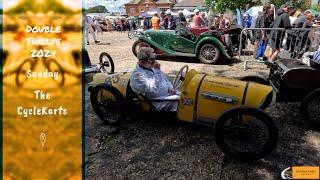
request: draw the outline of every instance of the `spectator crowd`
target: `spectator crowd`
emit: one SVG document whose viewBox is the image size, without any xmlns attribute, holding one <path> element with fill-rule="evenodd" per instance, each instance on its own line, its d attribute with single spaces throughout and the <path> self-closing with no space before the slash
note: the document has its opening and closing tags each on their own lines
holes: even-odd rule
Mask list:
<svg viewBox="0 0 320 180">
<path fill-rule="evenodd" d="M 294 52 L 299 55 L 300 52 L 306 51 L 310 43 L 308 37 L 309 31 L 301 30 L 294 30 L 291 28 L 303 28 L 320 27 L 320 17 L 316 17 L 310 10 L 304 10 L 295 8 L 292 4 L 286 3 L 277 9 L 274 5 L 270 4 L 264 5 L 262 11 L 255 17 L 246 13 L 242 14 L 242 24 L 237 23 L 237 18 L 227 17 L 223 14 L 216 14 L 205 12 L 201 12 L 197 9 L 195 9 L 192 15 L 184 15 L 183 10 L 174 15 L 170 9 L 165 12 L 156 13 L 150 18 L 145 17 L 139 18 L 127 18 L 107 19 L 92 18 L 86 15 L 86 35 L 88 38 L 88 33 L 92 34 L 96 44 L 99 42 L 96 37 L 99 33 L 117 31 L 121 32 L 141 29 L 145 30 L 149 29 L 156 30 L 176 30 L 180 26 L 195 28 L 200 28 L 217 29 L 222 30 L 231 28 L 232 24 L 242 28 L 268 28 L 270 29 L 251 30 L 249 38 L 254 47 L 254 57 L 268 59 L 269 61 L 273 61 L 277 58 L 281 48 L 283 48 L 293 53 Z M 263 55 L 257 53 L 261 47 L 261 43 L 265 49 L 269 50 L 267 54 L 263 52 Z M 296 49 L 297 43 L 298 42 L 303 45 Z M 280 30 L 276 28 L 282 28 L 289 29 L 286 31 Z M 285 39 L 286 42 L 283 46 L 283 41 Z"/>
</svg>

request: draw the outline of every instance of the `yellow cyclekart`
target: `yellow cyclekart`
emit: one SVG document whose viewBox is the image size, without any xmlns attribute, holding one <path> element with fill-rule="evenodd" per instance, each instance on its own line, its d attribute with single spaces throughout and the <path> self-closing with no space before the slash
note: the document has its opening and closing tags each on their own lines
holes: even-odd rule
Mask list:
<svg viewBox="0 0 320 180">
<path fill-rule="evenodd" d="M 119 124 L 125 120 L 132 114 L 140 112 L 150 112 L 157 113 L 151 102 L 162 101 L 175 101 L 180 102 L 176 114 L 177 118 L 182 121 L 191 122 L 199 124 L 214 125 L 214 138 L 216 143 L 225 154 L 235 159 L 243 161 L 252 161 L 262 158 L 271 153 L 276 146 L 278 138 L 278 130 L 276 125 L 269 115 L 262 111 L 272 102 L 272 87 L 258 83 L 222 77 L 218 77 L 203 73 L 199 73 L 195 70 L 188 71 L 188 66 L 184 66 L 178 73 L 173 82 L 175 88 L 181 90 L 181 96 L 176 99 L 165 100 L 163 99 L 148 99 L 140 95 L 133 92 L 129 84 L 131 73 L 127 72 L 109 74 L 101 73 L 95 74 L 92 82 L 89 87 L 91 104 L 98 117 L 107 124 Z"/>
</svg>

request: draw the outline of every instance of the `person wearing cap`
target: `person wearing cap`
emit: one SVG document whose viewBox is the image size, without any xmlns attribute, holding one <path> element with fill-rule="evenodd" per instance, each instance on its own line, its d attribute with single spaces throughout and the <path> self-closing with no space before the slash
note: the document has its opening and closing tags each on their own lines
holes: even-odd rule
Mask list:
<svg viewBox="0 0 320 180">
<path fill-rule="evenodd" d="M 139 61 L 130 78 L 130 86 L 135 93 L 143 96 L 149 99 L 171 99 L 179 97 L 179 92 L 174 89 L 172 83 L 164 73 L 160 69 L 160 64 L 155 61 L 155 57 L 154 50 L 148 47 L 143 47 L 138 50 L 137 57 Z M 151 102 L 157 111 L 164 111 L 173 112 L 177 111 L 178 102 L 174 101 L 165 101 L 161 102 Z"/>
<path fill-rule="evenodd" d="M 294 10 L 294 9 L 291 3 L 287 3 L 282 6 L 283 8 L 278 10 L 277 12 L 277 16 L 275 19 L 273 23 L 272 28 L 281 28 L 290 29 L 291 27 L 289 16 Z M 272 29 L 270 37 L 270 42 L 271 50 L 269 54 L 269 61 L 272 62 L 276 60 L 280 51 L 280 47 L 282 42 L 285 35 L 285 31 L 273 30 Z"/>
<path fill-rule="evenodd" d="M 153 17 L 151 19 L 151 25 L 153 30 L 160 30 L 160 25 L 159 27 L 160 21 L 160 20 L 157 13 L 155 13 Z"/>
<path fill-rule="evenodd" d="M 194 10 L 194 15 L 192 19 L 192 23 L 191 28 L 201 28 L 201 24 L 202 20 L 200 15 L 200 11 L 197 9 Z"/>
</svg>

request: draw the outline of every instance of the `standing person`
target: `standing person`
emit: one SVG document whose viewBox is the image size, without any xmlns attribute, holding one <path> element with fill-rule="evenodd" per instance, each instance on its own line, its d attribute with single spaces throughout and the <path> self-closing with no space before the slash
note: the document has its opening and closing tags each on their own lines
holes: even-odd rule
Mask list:
<svg viewBox="0 0 320 180">
<path fill-rule="evenodd" d="M 85 32 L 87 41 L 87 45 L 91 44 L 89 42 L 89 33 L 91 34 L 96 44 L 101 42 L 97 40 L 95 33 L 92 26 L 93 26 L 93 21 L 91 17 L 86 15 L 85 18 Z"/>
<path fill-rule="evenodd" d="M 178 13 L 178 17 L 176 22 L 176 26 L 177 25 L 179 29 L 185 29 L 187 26 L 187 22 L 186 18 L 183 13 L 184 12 L 180 11 Z"/>
<path fill-rule="evenodd" d="M 310 15 L 311 11 L 308 10 L 306 11 L 296 18 L 292 23 L 292 27 L 297 28 L 302 28 L 305 21 L 307 21 L 307 17 L 309 13 Z"/>
<path fill-rule="evenodd" d="M 302 13 L 303 12 L 299 9 L 295 11 L 293 15 L 289 17 L 290 19 L 290 24 L 293 26 L 294 21 L 297 19 L 298 19 L 298 18 Z"/>
<path fill-rule="evenodd" d="M 93 23 L 96 31 L 97 36 L 98 35 L 99 31 L 102 35 L 103 33 L 102 29 L 98 20 L 98 18 L 95 18 Z"/>
<path fill-rule="evenodd" d="M 186 19 L 186 18 L 181 10 L 179 11 L 178 12 L 178 17 L 176 23 L 178 24 L 182 24 L 187 22 Z"/>
<path fill-rule="evenodd" d="M 271 5 L 268 4 L 263 7 L 263 12 L 260 13 L 256 21 L 255 29 L 256 28 L 270 28 L 271 25 L 274 20 L 273 17 L 273 11 Z M 267 42 L 267 34 L 269 34 L 269 31 L 263 30 L 256 30 L 255 39 L 255 44 L 254 57 L 257 58 L 258 58 L 256 52 L 258 48 L 260 40 Z"/>
<path fill-rule="evenodd" d="M 289 14 L 294 10 L 293 6 L 289 3 L 285 3 L 287 4 L 283 5 L 283 8 L 278 10 L 277 12 L 277 16 L 272 26 L 272 28 L 281 28 L 290 29 L 291 27 L 290 23 Z M 272 62 L 276 60 L 280 51 L 280 47 L 284 37 L 285 33 L 285 31 L 276 30 L 272 30 L 271 33 L 270 42 L 271 50 L 269 54 L 269 61 Z"/>
<path fill-rule="evenodd" d="M 163 11 L 161 12 L 160 13 L 159 22 L 160 20 L 159 25 L 161 30 L 164 30 L 165 28 L 165 18 L 166 20 L 165 12 Z"/>
<path fill-rule="evenodd" d="M 107 31 L 112 32 L 113 27 L 112 29 L 112 23 L 108 18 L 106 21 L 107 27 Z"/>
<path fill-rule="evenodd" d="M 171 13 L 169 12 L 167 12 L 166 15 L 166 17 L 164 25 L 165 29 L 170 30 L 175 30 L 176 28 L 176 23 L 172 17 Z"/>
<path fill-rule="evenodd" d="M 303 31 L 299 30 L 288 30 L 287 33 L 287 39 L 285 49 L 289 51 L 291 53 L 293 53 L 294 49 L 295 46 L 299 44 L 299 38 L 296 37 Z M 305 11 L 302 15 L 302 13 L 294 19 L 289 19 L 292 20 L 291 25 L 294 28 L 302 28 L 304 24 L 307 20 L 307 16 L 312 12 L 309 11 Z M 299 11 L 297 10 L 295 13 L 295 15 L 298 15 Z"/>
<path fill-rule="evenodd" d="M 220 21 L 218 16 L 216 16 L 213 18 L 213 22 L 212 27 L 214 29 L 218 29 L 219 27 L 219 25 Z"/>
<path fill-rule="evenodd" d="M 126 26 L 125 19 L 123 18 L 121 18 L 120 22 L 121 32 L 127 31 L 126 30 Z"/>
<path fill-rule="evenodd" d="M 134 18 L 132 21 L 132 26 L 133 30 L 137 30 L 136 20 Z"/>
<path fill-rule="evenodd" d="M 154 30 L 160 30 L 160 18 L 159 18 L 157 13 L 156 12 L 152 18 L 151 19 L 151 23 L 153 31 Z"/>
<path fill-rule="evenodd" d="M 223 14 L 220 15 L 219 28 L 221 29 L 225 29 L 226 27 L 226 21 Z"/>
<path fill-rule="evenodd" d="M 143 19 L 140 23 L 140 28 L 143 28 L 145 30 L 149 29 L 148 21 L 146 17 L 143 17 Z"/>
<path fill-rule="evenodd" d="M 192 23 L 191 28 L 201 28 L 201 24 L 202 20 L 200 16 L 200 11 L 197 9 L 194 10 L 194 15 L 192 19 Z"/>
<path fill-rule="evenodd" d="M 115 18 L 113 21 L 113 30 L 117 30 L 117 22 Z"/>
<path fill-rule="evenodd" d="M 201 26 L 204 27 L 208 27 L 208 18 L 207 20 L 205 12 L 202 12 L 201 15 Z"/>
<path fill-rule="evenodd" d="M 243 21 L 245 29 L 246 28 L 250 28 L 251 27 L 251 23 L 252 19 L 251 16 L 245 13 L 243 16 Z"/>
</svg>

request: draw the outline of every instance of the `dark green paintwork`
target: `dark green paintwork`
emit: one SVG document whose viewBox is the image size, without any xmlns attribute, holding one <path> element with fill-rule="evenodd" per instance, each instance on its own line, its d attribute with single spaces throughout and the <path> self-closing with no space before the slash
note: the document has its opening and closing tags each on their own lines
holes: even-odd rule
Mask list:
<svg viewBox="0 0 320 180">
<path fill-rule="evenodd" d="M 175 31 L 158 31 L 148 30 L 143 33 L 143 34 L 139 36 L 139 39 L 144 41 L 161 50 L 169 54 L 173 54 L 178 52 L 183 53 L 195 54 L 197 53 L 199 48 L 201 48 L 200 45 L 204 42 L 210 42 L 216 45 L 224 55 L 230 58 L 228 54 L 226 52 L 225 46 L 216 38 L 209 33 L 203 33 L 193 41 L 179 35 L 175 35 Z"/>
</svg>

